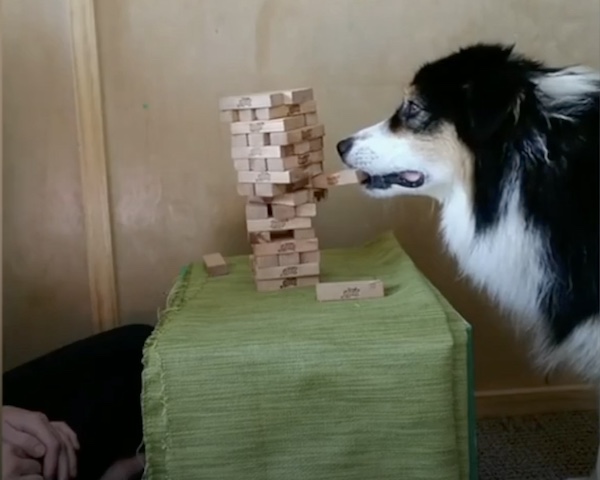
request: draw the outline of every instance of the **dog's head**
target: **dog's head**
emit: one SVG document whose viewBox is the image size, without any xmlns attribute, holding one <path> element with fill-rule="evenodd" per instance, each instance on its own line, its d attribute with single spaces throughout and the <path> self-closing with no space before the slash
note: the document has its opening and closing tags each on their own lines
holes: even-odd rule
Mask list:
<svg viewBox="0 0 600 480">
<path fill-rule="evenodd" d="M 377 197 L 389 197 L 399 195 L 424 195 L 442 199 L 459 183 L 470 189 L 476 151 L 488 148 L 503 139 L 515 125 L 521 104 L 526 96 L 527 79 L 524 73 L 538 66 L 513 54 L 512 47 L 477 44 L 427 64 L 419 69 L 407 89 L 403 100 L 391 117 L 357 132 L 337 144 L 338 153 L 345 165 L 368 174 L 363 186 L 370 195 Z"/>
</svg>

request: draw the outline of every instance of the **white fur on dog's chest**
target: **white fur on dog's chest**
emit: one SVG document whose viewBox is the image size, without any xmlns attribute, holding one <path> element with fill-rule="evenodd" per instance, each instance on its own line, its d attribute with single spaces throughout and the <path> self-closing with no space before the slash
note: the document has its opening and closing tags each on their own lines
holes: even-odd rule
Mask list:
<svg viewBox="0 0 600 480">
<path fill-rule="evenodd" d="M 450 251 L 456 258 L 462 273 L 469 277 L 476 286 L 482 289 L 489 295 L 507 312 L 519 317 L 518 323 L 527 328 L 535 325 L 540 320 L 540 312 L 537 303 L 545 277 L 540 257 L 543 253 L 542 240 L 537 232 L 526 225 L 520 210 L 518 189 L 512 188 L 503 202 L 504 212 L 497 224 L 485 233 L 475 235 L 475 222 L 471 206 L 464 191 L 457 191 L 443 204 L 441 225 L 445 241 Z"/>
</svg>

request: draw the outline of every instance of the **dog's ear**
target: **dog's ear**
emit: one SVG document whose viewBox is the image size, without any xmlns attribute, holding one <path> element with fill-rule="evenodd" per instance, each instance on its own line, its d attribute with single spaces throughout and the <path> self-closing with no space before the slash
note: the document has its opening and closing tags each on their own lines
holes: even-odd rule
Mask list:
<svg viewBox="0 0 600 480">
<path fill-rule="evenodd" d="M 497 133 L 505 128 L 509 128 L 517 123 L 520 117 L 522 100 L 526 97 L 523 85 L 509 78 L 498 78 L 490 81 L 468 83 L 462 86 L 466 101 L 467 109 L 467 126 L 471 136 L 476 142 L 487 142 Z"/>
</svg>

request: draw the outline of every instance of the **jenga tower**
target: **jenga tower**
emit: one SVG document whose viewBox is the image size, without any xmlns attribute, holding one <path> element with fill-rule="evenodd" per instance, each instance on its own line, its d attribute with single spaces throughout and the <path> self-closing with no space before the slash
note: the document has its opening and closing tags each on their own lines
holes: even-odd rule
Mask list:
<svg viewBox="0 0 600 480">
<path fill-rule="evenodd" d="M 231 139 L 231 152 L 238 179 L 238 193 L 246 198 L 246 220 L 248 236 L 253 252 L 250 258 L 257 291 L 273 291 L 292 287 L 316 285 L 319 281 L 320 269 L 319 243 L 314 229 L 313 220 L 317 213 L 317 202 L 326 194 L 326 186 L 316 186 L 313 180 L 323 173 L 323 148 L 324 126 L 319 122 L 312 88 L 259 93 L 222 98 L 220 102 L 221 120 L 230 123 Z"/>
</svg>

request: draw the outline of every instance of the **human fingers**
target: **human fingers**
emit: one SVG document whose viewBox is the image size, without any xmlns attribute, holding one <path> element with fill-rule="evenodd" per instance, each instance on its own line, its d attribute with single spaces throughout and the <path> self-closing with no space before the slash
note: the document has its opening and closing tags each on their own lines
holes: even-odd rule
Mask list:
<svg viewBox="0 0 600 480">
<path fill-rule="evenodd" d="M 53 425 L 61 437 L 62 438 L 63 448 L 61 457 L 59 460 L 59 480 L 67 480 L 70 478 L 75 478 L 77 469 L 77 459 L 74 446 L 65 429 L 66 424 L 62 422 L 54 422 Z"/>
<path fill-rule="evenodd" d="M 2 440 L 10 444 L 20 448 L 29 456 L 33 458 L 42 458 L 45 452 L 45 447 L 35 436 L 15 429 L 12 425 L 6 424 L 2 430 Z"/>
<path fill-rule="evenodd" d="M 67 423 L 60 421 L 55 422 L 51 422 L 51 424 L 60 429 L 67 437 L 70 441 L 71 444 L 75 450 L 79 450 L 80 446 L 77 434 L 75 433 Z"/>
<path fill-rule="evenodd" d="M 61 450 L 61 442 L 55 430 L 51 425 L 46 415 L 40 412 L 36 412 L 24 411 L 23 413 L 8 420 L 8 423 L 16 429 L 33 435 L 44 444 L 46 451 L 43 460 L 43 476 L 47 479 L 53 478 L 56 474 L 58 466 L 58 461 Z"/>
</svg>

